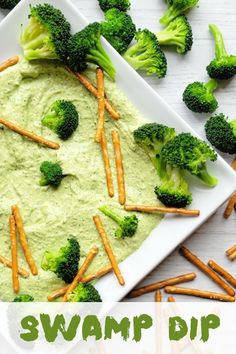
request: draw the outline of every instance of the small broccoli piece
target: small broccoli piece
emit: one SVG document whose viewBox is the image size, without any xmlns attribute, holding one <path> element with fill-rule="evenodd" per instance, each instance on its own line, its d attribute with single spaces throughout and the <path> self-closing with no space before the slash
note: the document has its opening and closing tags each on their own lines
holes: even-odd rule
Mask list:
<svg viewBox="0 0 236 354">
<path fill-rule="evenodd" d="M 65 140 L 69 138 L 74 132 L 77 128 L 79 123 L 79 116 L 75 106 L 72 102 L 63 100 L 56 100 L 52 105 L 49 110 L 45 115 L 42 120 L 42 124 L 50 129 L 56 133 L 61 139 Z"/>
<path fill-rule="evenodd" d="M 217 155 L 215 151 L 205 142 L 193 136 L 189 133 L 181 133 L 172 140 L 167 143 L 163 148 L 162 153 L 164 160 L 173 167 L 177 167 L 189 171 L 193 175 L 198 177 L 201 181 L 210 187 L 214 187 L 218 183 L 217 179 L 209 174 L 207 170 L 206 163 L 208 160 L 212 161 L 216 161 Z"/>
<path fill-rule="evenodd" d="M 167 63 L 166 58 L 164 53 L 161 49 L 157 40 L 154 34 L 147 29 L 143 30 L 139 30 L 135 36 L 137 42 L 125 52 L 123 56 L 126 61 L 136 70 L 145 70 L 147 75 L 151 75 L 155 74 L 161 78 L 166 75 L 167 67 Z"/>
<path fill-rule="evenodd" d="M 234 55 L 228 55 L 225 46 L 223 37 L 221 33 L 216 25 L 210 24 L 209 27 L 214 37 L 215 41 L 215 58 L 207 67 L 207 71 L 210 77 L 213 78 L 221 80 L 226 80 L 231 78 L 236 75 L 236 56 Z"/>
<path fill-rule="evenodd" d="M 10 10 L 14 8 L 20 1 L 21 0 L 0 0 L 0 8 L 4 9 L 8 9 Z"/>
<path fill-rule="evenodd" d="M 78 242 L 75 238 L 69 238 L 66 245 L 62 247 L 56 252 L 46 251 L 44 254 L 42 261 L 41 266 L 43 270 L 48 271 L 54 272 L 57 276 L 68 284 L 72 282 L 78 272 L 78 269 L 80 257 L 80 246 Z"/>
<path fill-rule="evenodd" d="M 102 302 L 102 300 L 99 293 L 93 285 L 88 283 L 79 283 L 75 289 L 73 291 L 68 297 L 68 302 Z"/>
<path fill-rule="evenodd" d="M 167 0 L 167 5 L 168 7 L 163 16 L 161 17 L 160 22 L 162 24 L 166 26 L 173 20 L 180 15 L 184 14 L 187 11 L 191 9 L 197 5 L 199 1 L 200 0 Z"/>
<path fill-rule="evenodd" d="M 34 297 L 30 296 L 32 295 L 25 294 L 21 294 L 21 295 L 16 296 L 13 301 L 14 302 L 32 302 L 34 301 Z"/>
<path fill-rule="evenodd" d="M 138 226 L 138 219 L 135 215 L 122 217 L 105 206 L 103 206 L 98 209 L 103 213 L 103 214 L 109 217 L 116 222 L 119 226 L 115 233 L 115 236 L 120 239 L 123 239 L 127 237 L 133 237 L 137 230 Z"/>
<path fill-rule="evenodd" d="M 160 45 L 175 46 L 178 53 L 181 54 L 185 54 L 189 51 L 191 50 L 193 42 L 192 28 L 186 17 L 187 16 L 181 15 L 183 16 L 179 16 L 172 21 L 170 23 L 164 30 L 156 34 L 158 41 Z"/>
<path fill-rule="evenodd" d="M 236 119 L 232 121 L 228 121 L 228 117 L 223 114 L 218 114 L 208 119 L 205 125 L 206 136 L 210 143 L 216 148 L 223 152 L 231 154 L 236 154 Z"/>
<path fill-rule="evenodd" d="M 193 83 L 188 85 L 185 90 L 183 94 L 183 100 L 186 105 L 191 111 L 201 113 L 210 113 L 214 112 L 217 108 L 218 107 L 218 103 L 213 93 L 216 89 L 218 85 L 216 81 L 212 79 L 208 83 L 196 82 Z"/>
<path fill-rule="evenodd" d="M 45 161 L 41 164 L 40 169 L 40 173 L 41 171 L 42 175 L 39 182 L 40 186 L 45 186 L 50 185 L 54 187 L 58 187 L 60 184 L 62 180 L 66 175 L 63 175 L 63 172 L 61 166 L 57 163 L 53 163 L 49 161 Z"/>
<path fill-rule="evenodd" d="M 109 9 L 116 8 L 121 11 L 123 11 L 125 12 L 130 9 L 130 0 L 98 0 L 100 8 L 105 12 L 109 10 Z"/>
<path fill-rule="evenodd" d="M 73 71 L 78 72 L 84 71 L 87 67 L 87 63 L 92 63 L 97 65 L 103 69 L 113 80 L 116 74 L 115 69 L 110 58 L 104 49 L 101 42 L 101 25 L 96 22 L 88 25 L 81 31 L 72 36 L 69 42 L 68 47 L 68 65 Z"/>
<path fill-rule="evenodd" d="M 105 14 L 106 21 L 101 22 L 102 30 L 102 34 L 113 47 L 121 54 L 127 50 L 129 45 L 134 37 L 136 31 L 136 27 L 132 20 L 131 16 L 114 8 L 109 10 Z"/>
<path fill-rule="evenodd" d="M 42 4 L 34 6 L 30 6 L 30 19 L 26 28 L 22 31 L 20 40 L 23 48 L 25 58 L 28 60 L 43 59 L 57 59 L 65 61 L 67 57 L 67 51 L 68 41 L 70 37 L 70 24 L 65 18 L 61 11 L 48 4 Z"/>
</svg>

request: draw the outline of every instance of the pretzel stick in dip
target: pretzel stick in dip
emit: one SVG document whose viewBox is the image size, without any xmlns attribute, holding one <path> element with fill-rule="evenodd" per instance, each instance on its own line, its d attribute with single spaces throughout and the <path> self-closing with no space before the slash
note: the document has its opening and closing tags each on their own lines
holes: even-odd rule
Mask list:
<svg viewBox="0 0 236 354">
<path fill-rule="evenodd" d="M 98 118 L 97 129 L 95 137 L 95 141 L 98 143 L 102 142 L 101 141 L 101 137 L 103 130 L 104 132 L 105 110 L 105 101 L 104 94 L 105 96 L 104 87 L 104 74 L 101 68 L 97 68 L 96 73 L 97 80 L 97 84 L 98 90 L 97 88 L 98 96 L 97 94 L 98 106 Z"/>
<path fill-rule="evenodd" d="M 28 131 L 12 122 L 7 120 L 3 118 L 0 118 L 0 124 L 2 124 L 9 129 L 32 140 L 42 145 L 44 145 L 52 149 L 59 149 L 60 147 L 60 145 L 59 144 L 48 140 L 29 131 Z"/>
<path fill-rule="evenodd" d="M 210 268 L 195 255 L 189 250 L 185 247 L 181 247 L 180 250 L 180 254 L 181 254 L 189 261 L 193 264 L 199 269 L 203 272 L 209 277 L 225 291 L 226 291 L 228 295 L 232 296 L 236 295 L 234 289 L 221 278 Z"/>
<path fill-rule="evenodd" d="M 166 279 L 158 282 L 147 285 L 141 288 L 135 289 L 131 291 L 128 295 L 128 298 L 134 298 L 157 290 L 165 288 L 166 286 L 175 285 L 191 281 L 195 279 L 196 277 L 196 273 L 189 273 L 182 275 L 171 278 Z"/>
<path fill-rule="evenodd" d="M 19 59 L 19 56 L 14 56 L 1 63 L 0 66 L 0 72 L 4 71 L 6 69 L 11 66 L 13 66 L 18 63 Z"/>
<path fill-rule="evenodd" d="M 124 169 L 122 155 L 121 151 L 120 138 L 118 131 L 113 131 L 112 134 L 112 138 L 115 156 L 116 167 L 117 175 L 118 190 L 119 196 L 119 203 L 122 205 L 124 205 L 126 200 L 125 183 L 124 176 Z"/>
<path fill-rule="evenodd" d="M 113 181 L 110 163 L 109 155 L 108 151 L 107 142 L 104 130 L 103 130 L 101 134 L 101 147 L 103 160 L 104 164 L 104 168 L 106 177 L 106 182 L 107 184 L 108 194 L 111 197 L 115 196 L 114 195 L 114 190 Z"/>
<path fill-rule="evenodd" d="M 13 205 L 12 208 L 12 212 L 15 219 L 16 224 L 19 236 L 21 246 L 25 256 L 25 258 L 33 275 L 37 275 L 38 274 L 38 270 L 31 253 L 26 236 L 20 211 L 17 205 Z"/>
<path fill-rule="evenodd" d="M 100 236 L 105 250 L 109 259 L 114 272 L 121 286 L 122 284 L 122 287 L 125 283 L 124 279 L 122 275 L 115 257 L 109 241 L 102 223 L 101 219 L 99 215 L 97 215 L 93 217 L 93 220 L 97 230 Z"/>
<path fill-rule="evenodd" d="M 5 266 L 11 269 L 12 269 L 12 262 L 4 257 L 0 255 L 0 263 L 1 263 Z M 29 273 L 29 272 L 24 269 L 20 267 L 18 267 L 18 274 L 25 278 L 28 278 L 30 274 Z"/>
<path fill-rule="evenodd" d="M 99 250 L 97 246 L 93 246 L 90 250 L 85 260 L 82 265 L 77 274 L 70 285 L 68 287 L 62 301 L 65 302 L 67 302 L 69 296 L 73 291 L 76 287 L 77 285 L 80 281 L 82 277 L 92 262 L 94 258 L 97 254 Z"/>
<path fill-rule="evenodd" d="M 231 275 L 228 271 L 223 268 L 218 264 L 212 260 L 209 260 L 208 265 L 208 266 L 220 275 L 230 284 L 235 288 L 236 288 L 236 278 Z"/>
<path fill-rule="evenodd" d="M 169 294 L 178 294 L 192 296 L 210 299 L 213 300 L 217 300 L 227 302 L 235 302 L 235 298 L 232 296 L 227 295 L 219 293 L 206 291 L 201 290 L 197 289 L 184 288 L 182 287 L 169 286 L 165 288 L 165 292 Z"/>
<path fill-rule="evenodd" d="M 200 210 L 195 210 L 179 208 L 175 208 L 161 207 L 155 206 L 135 205 L 125 205 L 124 208 L 127 211 L 134 211 L 148 213 L 171 213 L 189 216 L 199 216 L 200 214 Z"/>
<path fill-rule="evenodd" d="M 229 249 L 226 251 L 226 254 L 228 258 L 232 261 L 236 259 L 236 245 L 233 246 Z"/>
<path fill-rule="evenodd" d="M 17 247 L 16 232 L 16 228 L 15 219 L 13 215 L 12 214 L 9 218 L 10 235 L 11 245 L 12 265 L 12 279 L 13 289 L 15 293 L 18 293 L 20 288 L 18 274 L 18 264 Z"/>
<path fill-rule="evenodd" d="M 232 195 L 229 200 L 226 208 L 224 214 L 224 218 L 227 219 L 231 216 L 232 212 L 236 205 L 236 193 Z"/>
</svg>

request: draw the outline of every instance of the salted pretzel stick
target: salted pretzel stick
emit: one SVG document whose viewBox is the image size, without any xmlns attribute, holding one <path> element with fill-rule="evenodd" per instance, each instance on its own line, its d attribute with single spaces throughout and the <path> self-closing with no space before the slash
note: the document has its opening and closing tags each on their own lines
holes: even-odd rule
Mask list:
<svg viewBox="0 0 236 354">
<path fill-rule="evenodd" d="M 155 302 L 162 302 L 162 294 L 160 290 L 158 290 L 157 292 L 156 290 L 155 297 Z"/>
<path fill-rule="evenodd" d="M 0 255 L 0 263 L 1 263 L 5 266 L 11 269 L 12 269 L 12 262 L 7 259 L 4 257 Z M 29 272 L 20 267 L 18 267 L 18 274 L 25 278 L 28 278 L 30 274 L 29 273 Z"/>
<path fill-rule="evenodd" d="M 232 296 L 227 295 L 219 293 L 214 292 L 204 291 L 196 289 L 185 288 L 181 287 L 169 286 L 165 288 L 165 292 L 169 294 L 178 294 L 192 296 L 210 299 L 215 300 L 223 301 L 228 302 L 235 302 L 235 298 Z"/>
<path fill-rule="evenodd" d="M 232 260 L 236 259 L 236 245 L 233 246 L 229 249 L 226 251 L 226 254 L 229 259 Z"/>
<path fill-rule="evenodd" d="M 77 274 L 70 285 L 68 287 L 62 301 L 67 303 L 68 297 L 73 291 L 76 287 L 77 285 L 80 281 L 84 273 L 85 273 L 89 266 L 92 262 L 94 258 L 97 254 L 99 250 L 97 246 L 93 246 L 90 250 L 85 260 L 82 265 Z"/>
<path fill-rule="evenodd" d="M 235 170 L 236 170 L 236 156 L 232 162 L 231 167 Z"/>
<path fill-rule="evenodd" d="M 227 219 L 229 218 L 232 213 L 232 212 L 236 205 L 236 193 L 232 195 L 229 200 L 226 208 L 224 214 L 224 218 Z"/>
<path fill-rule="evenodd" d="M 20 289 L 20 287 L 18 275 L 18 264 L 17 247 L 16 232 L 16 228 L 15 219 L 13 215 L 12 214 L 9 218 L 10 236 L 11 245 L 12 265 L 12 279 L 13 289 L 15 293 L 18 293 Z"/>
<path fill-rule="evenodd" d="M 97 129 L 95 137 L 95 141 L 98 143 L 102 142 L 101 141 L 101 135 L 104 129 L 105 113 L 105 98 L 104 80 L 104 76 L 103 72 L 101 68 L 97 68 L 96 72 L 97 82 L 97 88 L 98 96 L 97 94 L 98 108 L 98 120 Z"/>
<path fill-rule="evenodd" d="M 196 277 L 196 273 L 190 273 L 186 274 L 178 276 L 171 278 L 166 279 L 155 283 L 150 284 L 141 288 L 136 289 L 132 291 L 128 294 L 128 298 L 133 298 L 152 292 L 161 289 L 165 288 L 166 286 L 179 284 L 191 281 L 195 279 Z"/>
<path fill-rule="evenodd" d="M 25 258 L 33 275 L 37 275 L 38 274 L 38 270 L 34 260 L 31 253 L 26 236 L 20 211 L 17 205 L 13 205 L 11 208 L 14 216 L 18 232 L 21 246 L 25 256 Z"/>
<path fill-rule="evenodd" d="M 55 149 L 59 149 L 60 147 L 60 145 L 59 144 L 48 140 L 29 131 L 28 131 L 12 122 L 7 120 L 3 118 L 0 118 L 0 124 L 2 124 L 11 130 L 21 135 L 25 136 L 30 139 L 40 144 L 47 146 L 48 148 Z"/>
<path fill-rule="evenodd" d="M 115 155 L 116 166 L 117 176 L 118 189 L 119 197 L 119 203 L 122 205 L 124 205 L 126 200 L 125 183 L 124 177 L 124 173 L 123 160 L 121 151 L 120 138 L 118 131 L 113 131 L 112 134 L 112 138 Z"/>
<path fill-rule="evenodd" d="M 175 302 L 175 298 L 173 296 L 169 296 L 168 298 L 168 302 Z"/>
<path fill-rule="evenodd" d="M 223 268 L 218 264 L 212 260 L 209 260 L 208 264 L 211 269 L 212 269 L 220 275 L 230 284 L 234 287 L 236 287 L 236 278 L 231 275 L 228 271 Z"/>
<path fill-rule="evenodd" d="M 125 283 L 124 279 L 122 275 L 115 257 L 109 241 L 102 223 L 101 219 L 99 215 L 97 215 L 93 217 L 93 219 L 94 223 L 100 236 L 105 250 L 109 259 L 114 272 L 121 286 L 122 284 L 122 287 Z"/>
<path fill-rule="evenodd" d="M 199 269 L 203 272 L 209 277 L 225 291 L 226 291 L 228 295 L 233 296 L 235 295 L 235 292 L 233 288 L 229 285 L 221 278 L 210 268 L 195 255 L 189 250 L 185 247 L 181 247 L 180 249 L 180 253 L 189 261 L 193 264 Z"/>
<path fill-rule="evenodd" d="M 159 213 L 157 212 L 164 213 L 171 213 L 189 216 L 199 216 L 200 214 L 200 210 L 195 210 L 179 208 L 175 208 L 161 207 L 156 206 L 136 205 L 127 205 L 127 203 L 124 207 L 126 211 L 135 211 L 149 213 Z"/>
<path fill-rule="evenodd" d="M 14 65 L 18 63 L 19 59 L 19 56 L 14 56 L 1 63 L 0 66 L 0 72 L 1 72 L 8 68 L 9 67 Z"/>
<path fill-rule="evenodd" d="M 112 197 L 114 196 L 114 190 L 113 181 L 110 163 L 106 138 L 104 130 L 103 130 L 101 134 L 101 145 L 102 155 L 103 159 L 107 185 L 108 193 L 109 196 Z"/>
</svg>

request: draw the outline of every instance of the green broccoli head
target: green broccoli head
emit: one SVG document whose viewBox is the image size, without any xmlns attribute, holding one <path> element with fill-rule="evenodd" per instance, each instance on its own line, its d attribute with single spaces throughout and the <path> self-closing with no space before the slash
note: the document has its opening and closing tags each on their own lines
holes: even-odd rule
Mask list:
<svg viewBox="0 0 236 354">
<path fill-rule="evenodd" d="M 87 67 L 87 63 L 92 63 L 101 67 L 113 80 L 116 74 L 115 69 L 110 58 L 104 49 L 101 42 L 101 25 L 96 22 L 93 23 L 88 25 L 81 31 L 72 36 L 69 41 L 68 48 L 68 65 L 73 71 L 78 72 L 84 71 Z"/>
<path fill-rule="evenodd" d="M 67 53 L 68 41 L 70 37 L 70 25 L 60 10 L 55 8 L 49 4 L 42 4 L 34 6 L 30 6 L 30 19 L 26 28 L 22 31 L 20 40 L 24 53 L 24 55 L 27 60 L 42 59 L 57 59 L 65 61 L 67 57 Z"/>
<path fill-rule="evenodd" d="M 115 8 L 121 11 L 123 11 L 125 12 L 130 9 L 130 0 L 98 0 L 100 8 L 105 12 L 109 10 L 110 9 Z"/>
<path fill-rule="evenodd" d="M 75 106 L 72 102 L 63 100 L 56 100 L 52 105 L 49 110 L 45 115 L 42 120 L 42 124 L 50 129 L 56 133 L 61 139 L 65 140 L 69 138 L 74 132 L 77 128 L 79 123 L 79 116 Z"/>
<path fill-rule="evenodd" d="M 68 284 L 72 282 L 78 272 L 78 269 L 80 257 L 80 246 L 78 242 L 75 238 L 69 238 L 66 245 L 62 247 L 56 252 L 46 251 L 44 254 L 42 261 L 41 266 L 43 270 L 48 271 L 54 272 L 57 276 Z"/>
<path fill-rule="evenodd" d="M 111 8 L 113 9 L 108 10 L 105 14 L 106 21 L 101 21 L 102 30 L 102 34 L 113 47 L 121 54 L 125 52 L 134 37 L 136 31 L 136 27 L 132 20 L 131 16 L 115 8 Z"/>
<path fill-rule="evenodd" d="M 144 30 L 140 30 L 136 33 L 135 37 L 137 42 L 125 52 L 123 56 L 126 61 L 136 70 L 145 70 L 147 75 L 151 75 L 155 74 L 161 78 L 166 75 L 167 67 L 167 61 L 164 53 L 161 49 L 158 42 L 156 37 L 153 33 L 146 29 Z"/>
<path fill-rule="evenodd" d="M 42 175 L 39 182 L 40 186 L 44 186 L 51 185 L 51 186 L 56 188 L 57 187 L 60 185 L 62 180 L 65 176 L 63 173 L 61 166 L 57 163 L 55 163 L 48 161 L 44 161 L 41 165 L 40 167 L 40 171 Z"/>
<path fill-rule="evenodd" d="M 218 114 L 210 118 L 209 118 L 205 125 L 205 130 L 207 138 L 212 145 L 216 148 L 223 152 L 231 154 L 236 154 L 236 120 L 228 121 L 228 117 L 223 114 Z"/>
<path fill-rule="evenodd" d="M 223 37 L 220 31 L 216 25 L 210 24 L 209 27 L 214 37 L 215 41 L 215 59 L 211 61 L 211 62 L 207 67 L 207 71 L 210 77 L 216 79 L 222 80 L 226 80 L 231 78 L 236 75 L 236 56 L 232 55 L 228 55 L 225 46 Z"/>
<path fill-rule="evenodd" d="M 162 24 L 166 26 L 177 17 L 180 15 L 184 14 L 187 11 L 193 8 L 198 4 L 199 0 L 167 0 L 167 5 L 168 7 L 163 16 L 161 17 L 160 22 Z"/>
<path fill-rule="evenodd" d="M 172 140 L 167 143 L 163 148 L 162 153 L 164 160 L 173 167 L 177 167 L 189 171 L 193 175 L 198 177 L 201 181 L 210 187 L 214 187 L 217 183 L 217 179 L 209 174 L 207 170 L 206 163 L 208 160 L 212 161 L 216 161 L 217 155 L 215 151 L 205 142 L 193 136 L 189 133 L 181 133 Z"/>
<path fill-rule="evenodd" d="M 0 8 L 4 9 L 8 9 L 10 10 L 14 8 L 20 1 L 21 0 L 0 0 Z"/>
<path fill-rule="evenodd" d="M 26 294 L 22 294 L 17 296 L 16 296 L 13 301 L 14 302 L 32 302 L 34 301 L 34 297 L 30 295 Z"/>
<path fill-rule="evenodd" d="M 176 18 L 172 21 L 170 23 L 164 30 L 156 34 L 158 41 L 160 45 L 175 46 L 178 53 L 181 54 L 185 54 L 189 51 L 191 50 L 193 42 L 193 37 L 192 30 L 191 26 L 186 17 L 187 16 L 181 15 Z"/>
<path fill-rule="evenodd" d="M 109 217 L 116 222 L 119 226 L 115 233 L 115 236 L 120 239 L 123 239 L 127 237 L 133 237 L 137 230 L 138 226 L 138 219 L 135 215 L 131 215 L 123 217 L 119 215 L 105 206 L 99 208 L 100 211 L 104 214 Z"/>
<path fill-rule="evenodd" d="M 218 107 L 218 103 L 213 93 L 218 86 L 217 82 L 213 79 L 207 83 L 205 84 L 201 82 L 195 82 L 187 86 L 183 94 L 183 100 L 186 105 L 191 111 L 199 113 L 210 113 L 214 112 L 217 108 Z"/>
<path fill-rule="evenodd" d="M 102 302 L 102 300 L 99 293 L 93 285 L 88 283 L 79 283 L 75 289 L 73 291 L 68 297 L 68 302 Z"/>
</svg>

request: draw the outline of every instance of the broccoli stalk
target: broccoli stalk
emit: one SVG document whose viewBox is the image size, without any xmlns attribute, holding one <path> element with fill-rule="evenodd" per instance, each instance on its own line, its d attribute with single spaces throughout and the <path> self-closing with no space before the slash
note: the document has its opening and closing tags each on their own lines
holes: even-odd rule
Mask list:
<svg viewBox="0 0 236 354">
<path fill-rule="evenodd" d="M 168 7 L 163 16 L 161 17 L 160 22 L 162 24 L 166 26 L 173 20 L 180 15 L 184 14 L 187 11 L 191 9 L 197 5 L 199 0 L 167 0 L 167 3 Z"/>
<path fill-rule="evenodd" d="M 222 80 L 226 80 L 231 78 L 236 75 L 236 56 L 232 55 L 228 55 L 225 46 L 223 37 L 216 25 L 210 24 L 209 27 L 214 37 L 215 41 L 215 58 L 207 67 L 207 71 L 210 77 L 213 78 Z"/>
<path fill-rule="evenodd" d="M 57 163 L 53 163 L 49 161 L 45 161 L 41 164 L 40 169 L 40 173 L 41 171 L 42 175 L 39 182 L 40 186 L 44 186 L 51 185 L 51 186 L 56 188 L 60 185 L 63 178 L 67 176 L 65 174 L 64 176 L 61 166 Z"/>
<path fill-rule="evenodd" d="M 115 231 L 115 236 L 120 239 L 123 239 L 127 237 L 132 237 L 136 233 L 138 225 L 138 219 L 135 215 L 122 217 L 105 206 L 99 208 L 100 211 L 104 214 L 109 217 L 119 225 L 119 228 Z"/>
<path fill-rule="evenodd" d="M 146 29 L 144 30 L 139 30 L 136 34 L 135 39 L 136 37 L 137 42 L 126 51 L 123 56 L 126 61 L 136 70 L 146 70 L 147 75 L 151 75 L 155 74 L 161 78 L 166 75 L 167 67 L 167 63 L 165 55 L 161 49 L 155 36 L 153 33 Z"/>
<path fill-rule="evenodd" d="M 79 283 L 73 291 L 69 294 L 68 298 L 68 302 L 102 302 L 102 300 L 99 293 L 93 285 L 88 283 Z"/>
<path fill-rule="evenodd" d="M 32 302 L 34 301 L 34 297 L 30 296 L 32 295 L 25 294 L 21 294 L 14 298 L 13 302 Z"/>
<path fill-rule="evenodd" d="M 14 8 L 20 1 L 21 0 L 0 0 L 0 8 L 4 9 L 8 9 L 10 10 Z"/>
<path fill-rule="evenodd" d="M 110 9 L 115 8 L 121 11 L 123 11 L 125 12 L 130 9 L 130 0 L 98 0 L 101 10 L 105 12 L 109 10 Z"/>
</svg>

